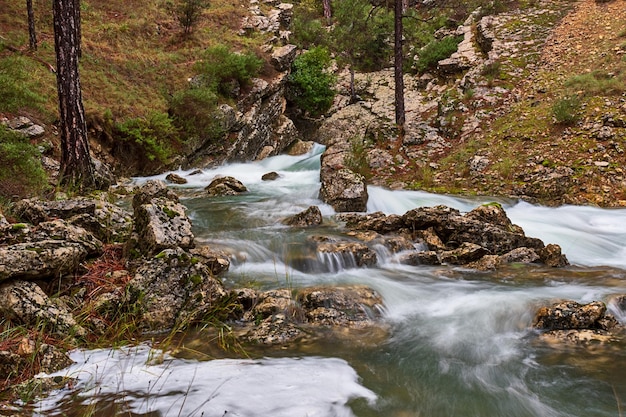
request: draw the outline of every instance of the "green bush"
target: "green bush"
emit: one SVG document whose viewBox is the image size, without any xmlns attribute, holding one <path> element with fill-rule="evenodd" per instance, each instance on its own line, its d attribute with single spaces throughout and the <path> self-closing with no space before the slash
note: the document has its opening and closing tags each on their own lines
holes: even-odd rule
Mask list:
<svg viewBox="0 0 626 417">
<path fill-rule="evenodd" d="M 218 120 L 215 116 L 218 100 L 217 94 L 207 88 L 190 88 L 185 90 L 180 91 L 173 95 L 170 102 L 170 110 L 175 124 L 184 134 L 188 138 L 212 138 L 216 139 L 222 135 L 223 131 Z"/>
<path fill-rule="evenodd" d="M 129 142 L 141 152 L 140 160 L 144 158 L 151 162 L 158 162 L 162 163 L 166 162 L 171 155 L 172 151 L 172 145 L 176 140 L 178 133 L 167 113 L 154 112 L 146 117 L 131 118 L 115 125 L 115 129 L 123 141 Z"/>
<path fill-rule="evenodd" d="M 29 74 L 28 64 L 24 57 L 16 56 L 12 56 L 0 59 L 0 111 L 15 112 L 22 108 L 38 108 L 40 104 L 45 102 L 44 98 L 32 90 L 28 83 L 31 77 Z"/>
<path fill-rule="evenodd" d="M 302 54 L 295 59 L 289 79 L 289 98 L 294 102 L 296 106 L 304 110 L 313 116 L 319 116 L 329 109 L 333 102 L 335 93 L 333 89 L 335 78 L 332 74 L 326 72 L 331 60 L 330 55 L 327 49 L 322 47 L 316 47 Z"/>
<path fill-rule="evenodd" d="M 552 107 L 552 113 L 555 121 L 559 124 L 567 125 L 571 125 L 578 121 L 579 117 L 579 111 L 581 106 L 580 99 L 576 96 L 569 96 L 558 100 Z"/>
<path fill-rule="evenodd" d="M 15 196 L 24 197 L 36 195 L 45 189 L 47 182 L 47 176 L 41 164 L 41 156 L 39 150 L 29 142 L 27 138 L 20 134 L 11 131 L 0 124 L 0 196 L 8 198 Z"/>
<path fill-rule="evenodd" d="M 226 45 L 217 45 L 206 50 L 203 55 L 201 60 L 194 66 L 199 75 L 199 82 L 202 86 L 227 97 L 230 95 L 227 87 L 233 82 L 243 85 L 247 84 L 251 78 L 258 74 L 263 65 L 263 61 L 252 53 L 239 53 L 231 52 Z"/>
<path fill-rule="evenodd" d="M 457 49 L 458 45 L 461 41 L 463 37 L 446 37 L 442 39 L 433 41 L 420 50 L 418 59 L 415 64 L 415 67 L 418 72 L 422 72 L 435 67 L 440 60 L 450 57 Z"/>
</svg>

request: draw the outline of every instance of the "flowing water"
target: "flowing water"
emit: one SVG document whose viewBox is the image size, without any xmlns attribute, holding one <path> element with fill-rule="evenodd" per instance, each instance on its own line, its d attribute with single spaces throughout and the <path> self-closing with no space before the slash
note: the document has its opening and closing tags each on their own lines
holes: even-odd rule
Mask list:
<svg viewBox="0 0 626 417">
<path fill-rule="evenodd" d="M 279 156 L 255 163 L 228 165 L 189 177 L 191 183 L 181 187 L 198 242 L 230 252 L 233 265 L 223 280 L 228 287 L 252 284 L 263 289 L 352 283 L 369 285 L 381 294 L 385 303 L 384 320 L 389 333 L 356 332 L 338 337 L 324 337 L 285 349 L 249 350 L 250 358 L 198 359 L 213 354 L 211 336 L 201 331 L 184 342 L 199 354 L 177 357 L 142 346 L 125 350 L 77 351 L 72 354 L 78 364 L 58 374 L 78 377 L 75 389 L 62 391 L 37 404 L 34 416 L 82 416 L 88 412 L 100 416 L 233 416 L 284 417 L 379 416 L 391 417 L 508 416 L 620 416 L 626 413 L 626 343 L 619 341 L 607 346 L 553 346 L 539 341 L 530 326 L 537 307 L 560 298 L 584 302 L 603 300 L 621 323 L 626 324 L 626 314 L 611 303 L 611 296 L 626 294 L 626 211 L 583 207 L 548 208 L 500 199 L 512 221 L 523 227 L 527 235 L 561 245 L 573 266 L 563 269 L 515 265 L 493 272 L 479 272 L 446 266 L 422 267 L 400 265 L 381 248 L 376 268 L 356 268 L 327 256 L 302 262 L 306 237 L 312 234 L 341 235 L 341 228 L 333 219 L 334 209 L 318 200 L 320 147 L 301 157 Z M 368 210 L 401 214 L 414 207 L 444 204 L 466 212 L 490 199 L 462 198 L 370 187 Z M 250 189 L 244 196 L 216 198 L 194 197 L 193 191 L 201 190 L 217 174 L 237 177 Z M 279 221 L 312 205 L 318 205 L 324 216 L 324 226 L 304 230 L 283 226 Z M 261 175 L 274 170 L 282 176 L 276 181 L 261 181 Z"/>
</svg>

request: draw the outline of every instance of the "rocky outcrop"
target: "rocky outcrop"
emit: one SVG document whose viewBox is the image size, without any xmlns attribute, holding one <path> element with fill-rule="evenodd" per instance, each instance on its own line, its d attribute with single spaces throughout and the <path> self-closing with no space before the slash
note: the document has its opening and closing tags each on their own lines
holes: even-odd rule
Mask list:
<svg viewBox="0 0 626 417">
<path fill-rule="evenodd" d="M 580 304 L 574 301 L 563 301 L 539 309 L 534 320 L 533 327 L 541 331 L 541 338 L 546 341 L 553 342 L 572 342 L 585 345 L 589 344 L 606 343 L 615 340 L 617 335 L 624 332 L 624 326 L 620 325 L 613 315 L 607 312 L 606 304 L 600 301 L 596 301 L 586 304 Z"/>
<path fill-rule="evenodd" d="M 361 212 L 366 211 L 368 196 L 365 178 L 361 175 L 347 168 L 343 168 L 336 170 L 327 168 L 322 170 L 320 176 L 321 181 L 320 198 L 325 202 L 329 204 L 338 212 Z"/>
<path fill-rule="evenodd" d="M 133 199 L 134 215 L 134 229 L 132 237 L 127 243 L 127 252 L 137 252 L 146 256 L 152 256 L 166 249 L 179 248 L 188 249 L 194 247 L 194 238 L 191 228 L 191 223 L 186 214 L 186 208 L 178 202 L 178 198 L 167 190 L 167 186 L 161 181 L 149 181 L 138 189 Z"/>
<path fill-rule="evenodd" d="M 38 285 L 32 282 L 17 280 L 14 280 L 0 284 L 0 311 L 5 318 L 26 326 L 48 331 L 63 338 L 70 336 L 83 336 L 87 333 L 79 326 L 69 310 L 62 305 L 54 303 L 42 290 Z"/>
<path fill-rule="evenodd" d="M 102 243 L 91 234 L 82 228 L 68 224 L 63 220 L 45 222 L 33 227 L 23 223 L 14 224 L 4 227 L 4 232 L 0 238 L 0 281 L 16 278 L 27 279 L 43 279 L 68 273 L 76 269 L 79 264 L 89 256 L 94 256 L 102 253 Z"/>
<path fill-rule="evenodd" d="M 133 279 L 129 282 L 126 290 L 127 296 L 125 303 L 141 312 L 141 326 L 144 330 L 161 331 L 174 328 L 183 328 L 206 317 L 214 311 L 226 295 L 220 281 L 214 277 L 210 268 L 179 247 L 164 250 L 153 258 L 144 260 L 136 271 Z"/>
<path fill-rule="evenodd" d="M 226 176 L 224 177 L 219 177 L 215 179 L 205 188 L 207 195 L 212 196 L 228 196 L 237 195 L 248 191 L 243 183 L 235 178 L 230 176 Z"/>
<path fill-rule="evenodd" d="M 539 239 L 527 237 L 519 226 L 512 224 L 499 204 L 482 205 L 463 216 L 458 210 L 446 206 L 424 207 L 411 210 L 400 216 L 395 215 L 387 216 L 381 213 L 375 213 L 363 215 L 353 214 L 339 215 L 349 229 L 373 231 L 382 234 L 396 234 L 411 239 L 419 249 L 405 251 L 398 259 L 409 264 L 423 263 L 431 265 L 444 263 L 456 265 L 464 265 L 479 269 L 489 269 L 505 263 L 516 262 L 537 262 L 556 267 L 564 266 L 569 263 L 557 245 L 546 245 Z"/>
<path fill-rule="evenodd" d="M 35 225 L 54 219 L 62 219 L 73 225 L 84 228 L 100 240 L 104 242 L 121 242 L 127 240 L 132 230 L 132 215 L 117 205 L 109 202 L 107 194 L 103 194 L 97 199 L 92 199 L 81 197 L 73 199 L 46 201 L 38 199 L 27 199 L 18 201 L 14 208 L 15 216 Z"/>
<path fill-rule="evenodd" d="M 468 18 L 456 31 L 455 36 L 463 37 L 456 50 L 450 57 L 437 62 L 437 70 L 443 74 L 449 75 L 464 72 L 476 65 L 482 59 L 475 47 L 476 41 L 473 27 L 475 19 L 475 14 L 471 14 Z"/>
<path fill-rule="evenodd" d="M 295 291 L 284 289 L 273 290 L 259 293 L 250 289 L 236 290 L 237 298 L 246 311 L 242 320 L 244 324 L 240 331 L 242 340 L 258 344 L 273 345 L 290 343 L 303 338 L 319 337 L 321 330 L 344 329 L 354 329 L 381 326 L 378 320 L 381 316 L 382 302 L 380 295 L 373 290 L 363 286 L 352 286 L 348 287 L 319 287 L 307 288 Z"/>
</svg>

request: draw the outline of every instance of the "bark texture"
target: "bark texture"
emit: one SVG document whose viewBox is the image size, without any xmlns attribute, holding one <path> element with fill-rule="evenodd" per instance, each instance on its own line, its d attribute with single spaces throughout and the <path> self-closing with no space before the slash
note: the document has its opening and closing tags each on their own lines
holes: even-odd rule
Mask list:
<svg viewBox="0 0 626 417">
<path fill-rule="evenodd" d="M 37 42 L 35 26 L 35 20 L 33 7 L 32 0 L 26 0 L 27 12 L 28 19 L 29 37 L 29 47 L 32 51 L 37 50 Z"/>
<path fill-rule="evenodd" d="M 53 0 L 54 29 L 57 69 L 57 83 L 60 115 L 59 128 L 62 154 L 61 159 L 61 173 L 60 178 L 61 184 L 66 184 L 82 189 L 87 189 L 95 186 L 94 167 L 90 156 L 86 122 L 85 118 L 79 74 L 78 60 L 80 51 L 79 0 Z"/>
</svg>

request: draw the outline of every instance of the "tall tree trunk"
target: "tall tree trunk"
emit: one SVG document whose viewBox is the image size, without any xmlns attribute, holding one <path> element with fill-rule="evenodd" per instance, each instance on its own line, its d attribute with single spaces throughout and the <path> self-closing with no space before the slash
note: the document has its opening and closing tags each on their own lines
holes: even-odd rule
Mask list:
<svg viewBox="0 0 626 417">
<path fill-rule="evenodd" d="M 85 117 L 79 75 L 78 61 L 79 45 L 79 30 L 77 5 L 80 0 L 53 0 L 53 11 L 57 72 L 57 82 L 60 116 L 59 126 L 61 142 L 61 165 L 60 180 L 61 184 L 73 186 L 81 190 L 95 187 L 94 166 L 90 156 Z"/>
<path fill-rule="evenodd" d="M 28 18 L 29 40 L 29 47 L 32 51 L 37 50 L 37 41 L 35 27 L 35 19 L 33 7 L 32 0 L 26 0 L 27 14 Z"/>
<path fill-rule="evenodd" d="M 77 57 L 80 59 L 82 56 L 82 34 L 81 19 L 81 15 L 80 0 L 74 0 L 73 5 L 75 13 L 76 30 L 77 46 Z"/>
<path fill-rule="evenodd" d="M 405 114 L 404 91 L 403 68 L 403 25 L 402 0 L 395 0 L 394 15 L 394 69 L 395 91 L 395 116 L 399 139 L 403 139 L 404 137 Z"/>
<path fill-rule="evenodd" d="M 332 14 L 330 0 L 322 0 L 323 6 L 323 13 L 327 23 L 329 26 L 332 22 Z"/>
</svg>

